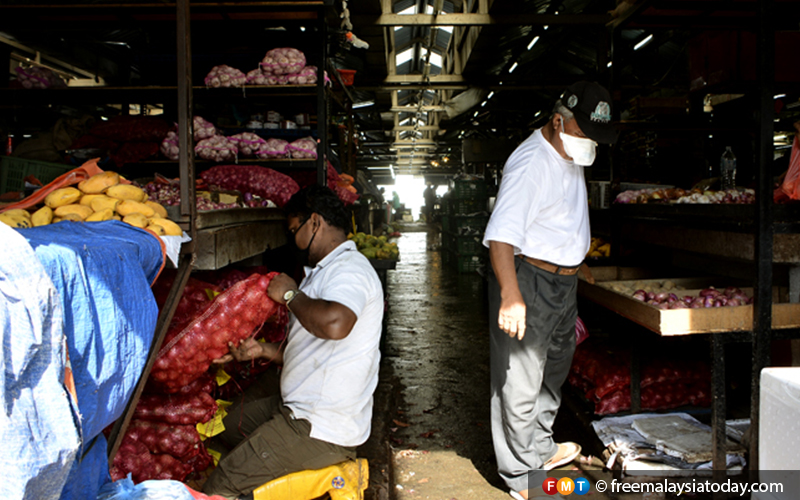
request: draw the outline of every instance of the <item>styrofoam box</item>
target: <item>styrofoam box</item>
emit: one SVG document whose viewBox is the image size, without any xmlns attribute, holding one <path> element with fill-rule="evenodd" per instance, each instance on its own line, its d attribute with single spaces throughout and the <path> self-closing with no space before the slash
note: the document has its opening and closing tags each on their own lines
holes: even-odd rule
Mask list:
<svg viewBox="0 0 800 500">
<path fill-rule="evenodd" d="M 759 471 L 768 471 L 760 475 L 760 482 L 782 482 L 787 486 L 797 481 L 797 472 L 800 468 L 800 404 L 800 366 L 790 368 L 766 368 L 761 371 L 760 390 L 759 462 Z M 783 494 L 753 495 L 752 499 L 775 500 L 788 500 L 795 497 L 798 491 L 790 486 Z M 785 474 L 776 471 L 794 471 Z"/>
</svg>

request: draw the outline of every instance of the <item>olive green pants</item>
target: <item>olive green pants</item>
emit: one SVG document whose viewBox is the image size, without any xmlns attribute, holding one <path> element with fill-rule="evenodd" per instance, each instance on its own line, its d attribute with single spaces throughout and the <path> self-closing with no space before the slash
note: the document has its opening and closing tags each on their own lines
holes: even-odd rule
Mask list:
<svg viewBox="0 0 800 500">
<path fill-rule="evenodd" d="M 290 409 L 284 405 L 279 394 L 266 397 L 264 387 L 271 385 L 255 383 L 230 409 L 228 416 L 223 420 L 226 429 L 217 439 L 232 450 L 225 454 L 203 488 L 205 494 L 216 494 L 232 500 L 247 495 L 260 486 L 272 480 L 294 472 L 318 469 L 356 458 L 355 448 L 340 446 L 310 437 L 311 425 L 307 420 L 295 418 Z"/>
</svg>

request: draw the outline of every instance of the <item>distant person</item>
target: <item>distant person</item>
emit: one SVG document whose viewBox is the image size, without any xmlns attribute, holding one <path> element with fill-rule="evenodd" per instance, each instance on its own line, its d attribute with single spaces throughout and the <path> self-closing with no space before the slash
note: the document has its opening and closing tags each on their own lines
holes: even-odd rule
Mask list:
<svg viewBox="0 0 800 500">
<path fill-rule="evenodd" d="M 423 193 L 425 204 L 423 208 L 423 213 L 427 222 L 430 222 L 434 207 L 436 199 L 436 195 L 434 186 L 429 183 Z"/>
<path fill-rule="evenodd" d="M 611 99 L 608 91 L 596 83 L 582 81 L 569 86 L 556 103 L 550 120 L 521 144 L 507 160 L 495 205 L 483 241 L 490 251 L 489 291 L 492 436 L 500 474 L 515 499 L 552 498 L 541 489 L 545 471 L 570 463 L 580 455 L 581 447 L 574 443 L 556 443 L 553 438 L 553 426 L 561 401 L 561 387 L 567 377 L 575 348 L 577 272 L 590 246 L 590 229 L 584 168 L 594 163 L 596 143 L 614 143 L 616 135 L 611 123 Z"/>
</svg>

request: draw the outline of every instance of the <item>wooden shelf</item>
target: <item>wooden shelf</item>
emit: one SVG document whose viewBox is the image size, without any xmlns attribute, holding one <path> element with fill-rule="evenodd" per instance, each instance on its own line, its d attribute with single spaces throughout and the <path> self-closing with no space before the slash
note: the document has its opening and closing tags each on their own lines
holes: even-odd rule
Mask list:
<svg viewBox="0 0 800 500">
<path fill-rule="evenodd" d="M 269 249 L 273 249 L 284 245 L 287 241 L 284 220 L 270 220 L 264 221 L 214 227 L 198 230 L 196 234 L 196 260 L 194 264 L 194 270 L 216 270 L 237 262 L 259 255 Z"/>
<path fill-rule="evenodd" d="M 578 294 L 612 311 L 637 323 L 662 336 L 721 333 L 735 331 L 751 331 L 753 323 L 753 305 L 732 307 L 662 310 L 612 290 L 602 285 L 612 283 L 631 284 L 635 281 L 602 279 L 621 274 L 617 267 L 592 269 L 597 283 L 593 285 L 581 279 L 578 284 Z M 800 304 L 775 302 L 773 306 L 772 328 L 780 329 L 800 327 Z M 672 282 L 685 288 L 676 295 L 686 294 L 695 295 L 698 290 L 711 285 L 719 288 L 728 284 L 726 278 L 669 278 Z"/>
<path fill-rule="evenodd" d="M 91 104 L 115 104 L 133 102 L 144 104 L 157 104 L 170 103 L 177 100 L 177 86 L 107 87 L 76 87 L 57 89 L 16 89 L 12 88 L 0 89 L 0 102 L 4 108 L 23 107 L 53 104 L 68 104 L 72 105 Z M 250 99 L 288 97 L 315 97 L 317 93 L 317 85 L 277 85 L 273 86 L 251 86 L 224 88 L 210 88 L 203 86 L 193 86 L 193 97 L 198 104 L 212 100 Z"/>
</svg>

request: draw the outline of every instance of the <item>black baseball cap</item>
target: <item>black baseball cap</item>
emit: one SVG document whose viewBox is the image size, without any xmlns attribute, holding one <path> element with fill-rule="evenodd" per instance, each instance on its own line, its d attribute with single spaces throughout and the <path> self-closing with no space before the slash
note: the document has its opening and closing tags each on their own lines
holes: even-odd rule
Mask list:
<svg viewBox="0 0 800 500">
<path fill-rule="evenodd" d="M 612 144 L 616 141 L 617 133 L 611 122 L 612 118 L 611 99 L 609 92 L 596 82 L 580 81 L 568 86 L 561 97 L 562 104 L 572 111 L 582 132 L 589 138 L 599 143 Z"/>
</svg>

